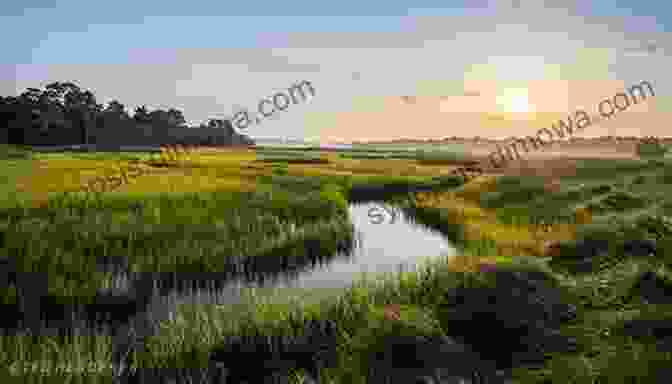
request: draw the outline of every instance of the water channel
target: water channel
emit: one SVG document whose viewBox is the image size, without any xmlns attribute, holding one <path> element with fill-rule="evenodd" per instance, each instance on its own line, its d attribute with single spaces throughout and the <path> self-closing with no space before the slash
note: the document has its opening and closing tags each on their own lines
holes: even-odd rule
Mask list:
<svg viewBox="0 0 672 384">
<path fill-rule="evenodd" d="M 238 302 L 242 287 L 254 287 L 257 295 L 282 291 L 295 293 L 300 291 L 325 293 L 342 291 L 365 274 L 368 279 L 377 274 L 394 273 L 401 269 L 409 270 L 426 258 L 435 258 L 441 256 L 454 256 L 456 250 L 442 234 L 415 223 L 400 211 L 394 223 L 388 217 L 381 223 L 374 223 L 367 213 L 372 207 L 382 208 L 382 203 L 350 204 L 349 211 L 356 233 L 355 247 L 347 254 L 340 254 L 324 263 L 303 271 L 258 283 L 251 283 L 240 280 L 233 280 L 215 291 L 199 290 L 188 293 L 181 292 L 156 298 L 148 308 L 154 319 L 161 319 L 177 304 L 198 304 L 202 303 L 227 304 Z"/>
<path fill-rule="evenodd" d="M 350 204 L 349 209 L 350 218 L 354 226 L 356 237 L 355 245 L 345 254 L 338 254 L 326 261 L 309 266 L 300 271 L 283 275 L 279 278 L 267 279 L 262 283 L 252 283 L 248 281 L 236 280 L 227 281 L 215 289 L 196 289 L 185 292 L 181 290 L 153 297 L 144 313 L 136 315 L 129 323 L 115 332 L 119 338 L 115 343 L 126 344 L 125 335 L 133 327 L 135 335 L 148 336 L 157 332 L 157 323 L 170 319 L 177 305 L 186 304 L 198 311 L 198 306 L 203 304 L 232 305 L 240 304 L 249 291 L 241 288 L 255 287 L 255 297 L 267 294 L 275 297 L 298 296 L 309 300 L 311 296 L 320 299 L 326 296 L 339 293 L 366 274 L 367 279 L 375 278 L 375 274 L 394 273 L 400 270 L 411 270 L 425 258 L 450 257 L 455 256 L 456 248 L 441 234 L 418 224 L 398 210 L 396 219 L 392 223 L 389 215 L 380 223 L 373 222 L 369 214 L 370 208 L 394 207 L 376 202 Z"/>
</svg>

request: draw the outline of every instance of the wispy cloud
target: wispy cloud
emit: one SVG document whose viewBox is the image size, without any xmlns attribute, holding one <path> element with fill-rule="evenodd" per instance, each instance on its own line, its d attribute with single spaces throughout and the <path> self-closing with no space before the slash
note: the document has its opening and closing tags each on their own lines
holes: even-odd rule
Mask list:
<svg viewBox="0 0 672 384">
<path fill-rule="evenodd" d="M 582 1 L 507 1 L 466 2 L 466 8 L 429 8 L 438 4 L 419 4 L 402 12 L 396 3 L 380 8 L 378 16 L 368 4 L 362 12 L 371 16 L 320 16 L 304 17 L 232 16 L 252 13 L 238 5 L 225 16 L 211 4 L 197 12 L 173 4 L 153 10 L 143 4 L 131 19 L 117 20 L 126 8 L 121 5 L 101 5 L 96 15 L 94 5 L 68 6 L 92 14 L 89 21 L 56 8 L 24 11 L 33 21 L 26 31 L 27 19 L 5 16 L 0 32 L 13 37 L 18 30 L 26 30 L 19 37 L 32 55 L 10 46 L 14 63 L 0 67 L 0 94 L 11 94 L 52 81 L 70 80 L 96 92 L 102 102 L 118 98 L 130 108 L 143 104 L 153 107 L 175 106 L 184 110 L 186 118 L 193 122 L 230 115 L 235 106 L 254 108 L 260 99 L 303 79 L 313 82 L 317 94 L 310 102 L 291 109 L 246 132 L 263 136 L 367 138 L 405 136 L 436 137 L 468 135 L 513 136 L 541 127 L 510 126 L 495 110 L 495 100 L 503 88 L 529 88 L 529 98 L 544 112 L 569 112 L 579 106 L 589 107 L 620 88 L 647 79 L 661 92 L 642 110 L 672 108 L 665 92 L 672 85 L 668 75 L 671 62 L 667 48 L 671 42 L 663 10 L 647 12 L 652 16 L 633 16 L 633 10 Z M 645 127 L 653 135 L 656 120 L 651 117 Z M 306 14 L 316 14 L 316 8 L 306 5 Z M 332 14 L 349 14 L 343 9 Z M 19 15 L 18 10 L 3 15 Z"/>
</svg>

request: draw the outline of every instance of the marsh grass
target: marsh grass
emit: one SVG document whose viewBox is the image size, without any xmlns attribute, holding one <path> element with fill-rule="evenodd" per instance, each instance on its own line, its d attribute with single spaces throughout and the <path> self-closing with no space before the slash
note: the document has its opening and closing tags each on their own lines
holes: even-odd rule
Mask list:
<svg viewBox="0 0 672 384">
<path fill-rule="evenodd" d="M 412 270 L 370 278 L 365 276 L 349 289 L 308 300 L 304 294 L 281 290 L 274 295 L 258 295 L 254 289 L 245 289 L 249 301 L 230 307 L 215 305 L 179 306 L 172 319 L 159 325 L 159 332 L 147 340 L 145 350 L 134 352 L 131 359 L 133 367 L 204 368 L 214 351 L 247 335 L 258 336 L 277 347 L 298 348 L 314 320 L 330 321 L 338 331 L 329 348 L 337 357 L 319 371 L 324 383 L 363 383 L 377 353 L 385 348 L 387 338 L 401 334 L 414 335 L 450 333 L 444 318 L 438 315 L 445 293 L 463 284 L 476 287 L 493 283 L 490 273 L 479 264 L 506 264 L 508 268 L 540 268 L 556 277 L 562 290 L 578 304 L 578 322 L 564 327 L 561 332 L 578 340 L 578 351 L 554 355 L 540 367 L 520 366 L 511 370 L 516 383 L 660 382 L 672 359 L 652 338 L 624 336 L 618 332 L 631 319 L 669 319 L 672 309 L 629 296 L 637 277 L 647 271 L 668 276 L 671 256 L 669 243 L 659 259 L 610 255 L 607 263 L 596 263 L 593 272 L 578 274 L 556 266 L 527 248 L 546 240 L 571 239 L 591 231 L 614 241 L 647 233 L 665 241 L 670 230 L 662 217 L 641 214 L 618 225 L 599 223 L 571 228 L 556 227 L 551 234 L 536 233 L 525 221 L 525 213 L 545 206 L 550 215 L 568 207 L 579 207 L 635 184 L 632 197 L 656 190 L 655 177 L 636 184 L 624 181 L 604 182 L 607 168 L 631 176 L 643 170 L 661 171 L 662 164 L 647 162 L 614 164 L 610 162 L 581 162 L 576 178 L 564 181 L 557 193 L 540 192 L 542 180 L 493 179 L 484 177 L 450 191 L 431 193 L 406 203 L 406 209 L 416 221 L 441 230 L 462 248 L 464 257 L 435 259 Z M 0 211 L 7 250 L 22 250 L 32 235 L 45 239 L 26 253 L 26 266 L 78 273 L 74 265 L 81 266 L 81 285 L 88 283 L 83 270 L 92 270 L 91 255 L 125 252 L 137 270 L 168 271 L 190 266 L 197 270 L 217 270 L 225 253 L 238 252 L 269 260 L 300 251 L 308 239 L 334 247 L 348 228 L 342 205 L 352 186 L 391 180 L 392 176 L 344 176 L 298 177 L 289 166 L 287 175 L 258 174 L 256 192 L 142 196 L 140 210 L 129 207 L 138 197 L 106 195 L 87 200 L 76 196 L 52 199 L 41 209 L 20 206 Z M 17 362 L 63 365 L 78 358 L 103 364 L 110 363 L 110 338 L 102 332 L 99 338 L 85 336 L 67 341 L 23 336 L 2 336 L 2 366 Z M 661 206 L 658 195 L 644 201 L 644 209 Z M 49 382 L 50 378 L 24 373 L 20 379 Z M 503 212 L 480 205 L 482 195 L 499 192 L 484 199 Z M 52 290 L 63 295 L 76 293 L 57 284 Z M 92 374 L 91 379 L 109 379 L 110 371 Z M 539 192 L 532 201 L 515 196 L 519 189 L 524 197 Z M 358 169 L 367 171 L 376 167 L 367 163 Z M 302 370 L 297 367 L 290 372 L 299 378 Z M 602 181 L 588 183 L 594 176 Z"/>
<path fill-rule="evenodd" d="M 257 161 L 264 163 L 274 163 L 297 164 L 328 164 L 331 162 L 327 159 L 319 158 L 307 158 L 303 159 L 289 158 L 267 158 L 258 160 Z"/>
<path fill-rule="evenodd" d="M 352 242 L 352 228 L 347 218 L 347 208 L 320 197 L 318 192 L 297 198 L 293 193 L 276 190 L 268 193 L 253 193 L 234 195 L 229 193 L 197 194 L 186 196 L 147 196 L 140 202 L 134 199 L 107 196 L 94 200 L 86 200 L 67 195 L 51 200 L 45 208 L 20 207 L 3 211 L 3 252 L 16 259 L 18 272 L 40 272 L 49 275 L 47 296 L 56 305 L 75 306 L 92 304 L 99 289 L 104 289 L 110 278 L 96 268 L 96 256 L 113 255 L 126 257 L 133 272 L 237 272 L 241 263 L 252 264 L 260 271 L 280 269 L 284 264 L 301 265 L 320 254 L 330 255 Z M 15 289 L 5 289 L 1 294 L 6 305 L 17 301 Z"/>
<path fill-rule="evenodd" d="M 661 339 L 624 337 L 619 331 L 628 319 L 669 319 L 669 306 L 648 304 L 636 296 L 629 296 L 637 278 L 646 271 L 654 271 L 658 274 L 669 275 L 669 224 L 662 214 L 666 206 L 661 201 L 668 191 L 654 181 L 661 172 L 662 163 L 642 162 L 616 164 L 617 174 L 613 173 L 614 166 L 610 164 L 610 177 L 617 179 L 608 184 L 604 183 L 607 163 L 585 162 L 581 166 L 577 176 L 563 181 L 559 190 L 554 193 L 538 193 L 542 182 L 533 179 L 499 178 L 496 191 L 486 182 L 480 185 L 472 184 L 444 197 L 434 196 L 419 198 L 424 206 L 414 208 L 434 212 L 416 216 L 423 221 L 430 221 L 434 227 L 445 228 L 444 220 L 450 220 L 461 228 L 463 254 L 471 257 L 456 258 L 449 263 L 452 270 L 476 273 L 483 264 L 491 264 L 496 258 L 491 255 L 504 255 L 515 258 L 521 253 L 500 247 L 509 237 L 496 226 L 490 227 L 479 224 L 481 239 L 468 236 L 469 220 L 477 223 L 488 215 L 463 208 L 465 201 L 484 202 L 483 208 L 496 207 L 496 222 L 525 228 L 534 216 L 552 215 L 567 209 L 574 210 L 590 206 L 593 201 L 602 202 L 607 209 L 595 212 L 596 223 L 579 223 L 575 233 L 578 237 L 603 238 L 611 243 L 610 253 L 594 263 L 592 272 L 577 274 L 563 268 L 557 263 L 552 263 L 553 272 L 580 307 L 580 322 L 562 329 L 563 334 L 574 337 L 579 341 L 579 349 L 575 353 L 556 354 L 541 367 L 527 366 L 516 367 L 511 371 L 515 382 L 528 383 L 568 382 L 583 383 L 644 383 L 660 381 L 669 374 L 672 355 L 669 349 L 661 349 Z M 639 239 L 648 237 L 658 239 L 659 253 L 657 260 L 639 256 L 624 257 L 617 245 L 626 239 Z M 638 172 L 652 170 L 654 177 L 646 177 L 636 182 L 621 181 Z M 603 221 L 604 213 L 613 213 L 609 222 Z M 631 194 L 623 189 L 629 184 L 633 186 Z M 526 198 L 515 196 L 521 190 Z M 587 180 L 593 176 L 603 182 Z"/>
<path fill-rule="evenodd" d="M 399 273 L 394 278 L 369 280 L 355 285 L 344 294 L 313 307 L 304 306 L 299 312 L 335 321 L 339 331 L 337 364 L 320 371 L 326 382 L 363 383 L 370 360 L 384 343 L 386 335 L 408 332 L 415 334 L 429 331 L 441 334 L 444 330 L 439 317 L 432 318 L 443 294 L 464 282 L 477 286 L 488 281 L 488 272 L 479 272 L 478 267 L 484 263 L 506 263 L 513 268 L 520 268 L 518 249 L 503 249 L 500 244 L 527 238 L 534 238 L 532 229 L 526 226 L 524 204 L 499 216 L 493 215 L 477 204 L 483 192 L 491 192 L 497 188 L 487 178 L 454 191 L 421 197 L 407 208 L 417 220 L 441 229 L 460 242 L 465 257 L 448 260 L 434 260 L 426 270 Z M 577 338 L 579 350 L 569 353 L 555 354 L 540 367 L 526 366 L 515 367 L 511 372 L 516 382 L 533 383 L 657 382 L 663 377 L 672 359 L 669 352 L 658 349 L 649 341 L 622 336 L 617 332 L 629 319 L 660 317 L 663 309 L 644 303 L 639 297 L 628 297 L 638 276 L 645 271 L 653 270 L 660 274 L 668 274 L 669 251 L 660 260 L 614 255 L 610 263 L 596 263 L 594 273 L 576 274 L 549 266 L 548 259 L 536 258 L 545 271 L 551 271 L 565 292 L 578 306 L 579 322 L 563 327 L 562 333 Z M 539 208 L 546 201 L 549 213 L 570 207 L 585 206 L 586 200 L 602 196 L 620 188 L 611 184 L 594 184 L 577 188 L 574 181 L 571 188 L 564 187 L 556 194 L 541 193 L 534 201 Z M 517 188 L 537 193 L 542 185 L 538 181 L 520 182 L 510 179 L 502 181 L 501 194 L 492 201 L 506 208 L 526 201 L 515 196 Z M 597 224 L 581 226 L 564 234 L 584 235 L 590 230 L 593 237 L 600 229 L 605 237 L 614 241 L 637 234 L 633 226 L 625 222 L 618 228 Z M 389 305 L 394 305 L 395 313 L 400 312 L 398 308 L 421 309 L 427 324 L 435 324 L 422 330 L 405 323 L 395 323 L 397 316 L 386 315 Z M 286 317 L 287 307 L 278 306 L 274 311 L 252 309 L 248 313 L 261 315 L 249 321 L 255 329 L 265 328 L 274 319 L 281 324 Z M 667 229 L 663 224 L 642 219 L 638 226 L 665 237 Z M 617 166 L 621 172 L 636 172 L 651 164 L 623 164 Z M 585 164 L 577 180 L 588 175 L 604 175 L 604 169 L 588 168 Z M 190 340 L 187 336 L 181 338 L 173 336 L 167 340 Z M 180 326 L 189 330 L 189 321 Z M 476 227 L 479 231 L 469 232 L 469 227 Z M 522 217 L 519 223 L 512 217 Z M 174 351 L 180 349 L 176 347 L 166 349 Z M 232 319 L 227 315 L 218 318 Z"/>
<path fill-rule="evenodd" d="M 25 159 L 30 159 L 33 155 L 29 148 L 21 146 L 14 145 L 0 144 L 0 160 Z"/>
<path fill-rule="evenodd" d="M 475 286 L 490 284 L 487 272 L 450 270 L 446 260 L 434 260 L 412 271 L 406 271 L 387 276 L 361 280 L 343 294 L 326 298 L 318 303 L 302 304 L 298 297 L 292 306 L 274 303 L 274 299 L 265 297 L 251 303 L 248 311 L 237 308 L 236 313 L 224 312 L 224 308 L 200 312 L 198 321 L 193 318 L 197 313 L 183 314 L 189 318 L 177 318 L 172 325 L 166 325 L 166 333 L 154 339 L 150 355 L 158 359 L 148 364 L 159 364 L 160 356 L 171 357 L 197 348 L 205 357 L 209 348 L 200 348 L 206 340 L 211 343 L 245 333 L 292 337 L 297 337 L 296 330 L 302 327 L 286 328 L 291 324 L 306 322 L 310 319 L 328 319 L 338 325 L 337 363 L 320 371 L 324 382 L 366 382 L 367 368 L 374 363 L 371 359 L 384 348 L 386 337 L 401 335 L 444 334 L 445 330 L 435 312 L 442 301 L 443 294 L 463 283 Z M 542 367 L 517 367 L 512 370 L 513 377 L 523 383 L 559 382 L 573 376 L 580 383 L 591 383 L 598 378 L 611 379 L 624 375 L 642 380 L 658 377 L 670 360 L 669 353 L 657 350 L 648 344 L 621 336 L 616 331 L 626 320 L 634 318 L 661 318 L 661 312 L 646 307 L 636 301 L 629 303 L 624 299 L 638 274 L 651 267 L 641 260 L 627 262 L 592 276 L 575 277 L 571 275 L 552 272 L 567 296 L 576 298 L 579 308 L 580 322 L 563 327 L 562 333 L 578 340 L 579 350 L 573 353 L 553 355 Z M 504 261 L 516 270 L 536 269 L 539 264 L 520 262 L 515 257 Z M 613 366 L 616 362 L 627 363 L 630 368 L 625 372 Z M 193 341 L 182 345 L 164 345 L 171 340 Z M 170 360 L 164 366 L 174 366 L 178 362 Z M 192 333 L 194 329 L 201 329 L 197 334 Z M 211 338 L 207 332 L 215 333 Z"/>
<path fill-rule="evenodd" d="M 110 376 L 112 372 L 110 364 L 111 358 L 111 341 L 110 336 L 73 335 L 66 340 L 57 341 L 48 337 L 24 334 L 24 335 L 0 336 L 0 360 L 5 370 L 1 375 L 12 377 L 8 380 L 31 380 L 45 383 L 54 382 L 62 382 L 65 378 L 75 379 L 79 378 L 98 379 L 89 382 L 101 381 Z"/>
<path fill-rule="evenodd" d="M 514 370 L 514 377 L 522 382 L 531 383 L 555 382 L 563 377 L 570 378 L 578 383 L 604 382 L 609 383 L 644 383 L 660 381 L 669 371 L 669 366 L 672 356 L 669 351 L 657 348 L 656 340 L 626 336 L 622 331 L 626 322 L 636 319 L 670 319 L 670 305 L 646 305 L 637 297 L 629 298 L 629 293 L 638 276 L 645 271 L 655 269 L 655 262 L 651 264 L 643 260 L 627 260 L 622 263 L 596 273 L 579 277 L 559 273 L 558 277 L 580 305 L 582 321 L 564 328 L 562 332 L 577 339 L 579 347 L 577 352 L 572 354 L 556 355 L 541 368 L 519 367 Z"/>
<path fill-rule="evenodd" d="M 327 296 L 323 299 L 305 304 L 298 295 L 288 306 L 285 292 L 281 292 L 281 305 L 272 297 L 256 297 L 251 293 L 247 309 L 241 306 L 232 311 L 223 307 L 213 307 L 200 312 L 179 312 L 172 323 L 165 326 L 165 332 L 153 339 L 149 355 L 137 356 L 140 361 L 151 364 L 160 364 L 160 358 L 170 358 L 196 349 L 205 354 L 217 343 L 225 342 L 227 337 L 235 337 L 247 334 L 261 334 L 290 337 L 299 337 L 302 324 L 314 319 L 327 319 L 339 325 L 338 345 L 333 346 L 339 349 L 339 364 L 322 373 L 339 383 L 338 377 L 362 378 L 367 365 L 366 358 L 374 350 L 382 346 L 386 335 L 397 335 L 401 333 L 420 334 L 441 334 L 440 326 L 428 309 L 419 305 L 440 302 L 440 296 L 432 297 L 423 288 L 426 279 L 431 279 L 429 272 L 431 266 L 426 265 L 415 271 L 402 272 L 372 279 L 365 277 L 344 293 Z M 396 306 L 399 317 L 398 321 L 390 321 L 385 309 L 392 304 Z M 153 361 L 143 360 L 154 357 Z M 445 278 L 441 284 L 449 282 Z"/>
<path fill-rule="evenodd" d="M 577 160 L 577 165 L 575 179 L 586 180 L 590 181 L 610 179 L 621 177 L 625 175 L 636 175 L 648 171 L 660 169 L 666 167 L 666 161 L 646 160 L 636 160 L 592 159 L 590 160 Z"/>
<path fill-rule="evenodd" d="M 197 312 L 187 307 L 178 311 L 172 321 L 162 324 L 162 331 L 148 342 L 147 352 L 134 354 L 133 367 L 168 367 L 183 368 L 204 367 L 210 352 L 219 344 L 247 335 L 268 335 L 269 341 L 282 339 L 291 344 L 291 339 L 300 337 L 305 330 L 302 325 L 316 319 L 328 319 L 338 325 L 337 359 L 334 365 L 321 370 L 322 382 L 345 383 L 364 383 L 371 358 L 384 347 L 386 338 L 402 334 L 415 335 L 445 334 L 440 319 L 434 313 L 444 293 L 464 283 L 473 285 L 488 284 L 488 273 L 449 271 L 446 260 L 434 260 L 413 270 L 360 281 L 344 293 L 308 303 L 302 301 L 300 296 L 288 301 L 286 292 L 280 292 L 284 300 L 277 301 L 272 297 L 255 297 L 254 291 L 249 294 L 251 301 L 234 309 L 218 306 L 200 306 Z M 621 375 L 652 380 L 670 361 L 669 354 L 655 349 L 644 343 L 621 336 L 616 332 L 626 320 L 637 318 L 660 318 L 660 311 L 638 307 L 637 302 L 628 307 L 623 306 L 623 298 L 637 274 L 647 269 L 646 264 L 631 262 L 591 277 L 576 277 L 556 273 L 559 284 L 581 303 L 581 322 L 566 326 L 562 332 L 577 337 L 580 348 L 576 353 L 553 356 L 543 367 L 518 367 L 512 370 L 515 379 L 525 383 L 557 382 L 573 377 L 580 383 L 590 383 L 597 378 L 616 379 Z M 530 268 L 529 264 L 519 264 L 514 257 L 509 262 L 513 268 Z M 628 367 L 627 373 L 614 367 L 617 362 Z M 391 318 L 387 313 L 391 305 L 398 315 Z M 596 290 L 596 285 L 605 288 Z"/>
<path fill-rule="evenodd" d="M 486 248 L 497 254 L 504 255 L 541 255 L 546 242 L 554 240 L 572 240 L 575 235 L 575 226 L 570 223 L 554 223 L 548 228 L 537 225 L 524 207 L 502 208 L 495 210 L 484 208 L 472 201 L 463 198 L 464 192 L 459 189 L 455 192 L 439 193 L 426 193 L 422 192 L 415 195 L 414 208 L 417 216 L 423 218 L 422 221 L 431 223 L 437 228 L 454 240 L 459 240 L 459 244 L 470 242 L 476 245 L 476 249 L 480 249 L 483 244 L 488 244 Z M 467 196 L 475 193 L 473 185 Z M 449 226 L 442 222 L 446 220 L 454 224 Z M 485 188 L 489 188 L 489 184 L 483 184 Z"/>
</svg>

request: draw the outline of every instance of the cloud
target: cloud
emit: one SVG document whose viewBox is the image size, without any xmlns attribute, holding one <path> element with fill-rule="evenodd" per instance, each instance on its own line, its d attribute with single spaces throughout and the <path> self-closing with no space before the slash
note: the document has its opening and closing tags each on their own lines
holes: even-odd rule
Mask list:
<svg viewBox="0 0 672 384">
<path fill-rule="evenodd" d="M 204 48 L 148 49 L 131 49 L 130 60 L 132 64 L 183 64 L 187 65 L 196 64 L 215 64 L 238 65 L 246 66 L 248 72 L 255 73 L 263 72 L 274 73 L 319 72 L 322 66 L 315 61 L 301 62 L 277 49 L 267 48 Z"/>
<path fill-rule="evenodd" d="M 661 52 L 661 47 L 655 42 L 645 42 L 647 43 L 642 43 L 638 46 L 629 48 L 625 48 L 625 52 L 637 53 L 654 54 L 658 52 Z"/>
<path fill-rule="evenodd" d="M 76 80 L 81 86 L 94 91 L 102 100 L 116 98 L 129 107 L 144 103 L 150 106 L 167 105 L 181 107 L 187 119 L 196 121 L 230 112 L 236 104 L 252 109 L 260 99 L 301 80 L 313 81 L 318 94 L 305 105 L 298 105 L 258 127 L 249 128 L 262 135 L 300 136 L 307 131 L 318 137 L 332 117 L 328 114 L 318 118 L 320 112 L 336 113 L 357 108 L 356 101 L 394 96 L 399 106 L 399 95 L 433 96 L 445 100 L 462 96 L 465 105 L 477 104 L 493 91 L 475 80 L 499 81 L 553 79 L 559 81 L 615 79 L 629 85 L 646 78 L 658 89 L 668 89 L 667 73 L 671 63 L 663 48 L 669 45 L 670 35 L 654 29 L 656 19 L 648 18 L 586 15 L 584 1 L 545 1 L 541 3 L 521 0 L 519 9 L 511 9 L 511 0 L 496 2 L 502 8 L 456 11 L 450 16 L 432 16 L 398 17 L 396 30 L 384 32 L 354 32 L 367 20 L 358 20 L 350 32 L 260 32 L 256 35 L 269 39 L 275 48 L 200 48 L 136 49 L 131 51 L 128 65 L 69 65 L 21 66 L 14 85 L 9 78 L 11 68 L 0 68 L 0 93 L 7 94 L 6 88 L 17 86 L 21 89 L 50 81 Z M 577 99 L 562 96 L 569 109 L 577 106 Z M 378 133 L 353 129 L 354 133 L 375 137 Z M 412 108 L 399 108 L 413 112 L 425 107 L 420 103 Z M 367 129 L 375 130 L 380 126 L 373 118 Z M 559 94 L 550 94 L 550 98 L 562 98 Z M 353 19 L 343 18 L 344 26 Z M 377 28 L 373 19 L 370 30 Z M 347 135 L 333 131 L 332 135 Z M 426 109 L 435 107 L 429 102 Z"/>
</svg>

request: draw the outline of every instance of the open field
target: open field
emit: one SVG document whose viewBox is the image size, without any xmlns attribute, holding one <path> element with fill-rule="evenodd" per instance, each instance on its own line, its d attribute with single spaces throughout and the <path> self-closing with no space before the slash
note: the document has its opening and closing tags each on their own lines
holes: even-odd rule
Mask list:
<svg viewBox="0 0 672 384">
<path fill-rule="evenodd" d="M 260 295 L 250 288 L 248 300 L 236 306 L 206 304 L 177 306 L 174 317 L 156 327 L 128 359 L 142 382 L 201 374 L 214 383 L 217 369 L 228 368 L 231 382 L 244 382 L 239 367 L 258 360 L 260 372 L 320 376 L 320 383 L 383 383 L 389 374 L 403 384 L 440 367 L 455 377 L 472 379 L 475 371 L 494 382 L 533 383 L 653 383 L 670 373 L 671 345 L 670 221 L 672 164 L 666 160 L 638 160 L 626 146 L 613 150 L 605 143 L 596 156 L 585 155 L 591 148 L 563 148 L 563 152 L 532 156 L 500 172 L 489 174 L 465 184 L 447 174 L 454 168 L 483 158 L 479 151 L 465 145 L 464 151 L 392 148 L 327 152 L 289 150 L 211 149 L 198 151 L 160 168 L 145 153 L 33 154 L 31 159 L 2 159 L 1 254 L 15 258 L 18 270 L 48 282 L 40 300 L 40 312 L 54 324 L 32 327 L 38 336 L 9 331 L 26 325 L 5 324 L 0 349 L 1 374 L 26 382 L 65 382 L 64 376 L 77 376 L 91 382 L 109 380 L 118 344 L 113 325 L 92 335 L 51 331 L 68 329 L 67 315 L 57 325 L 53 314 L 71 307 L 93 322 L 105 311 L 108 317 L 127 318 L 140 307 L 143 297 L 110 300 L 99 293 L 110 284 L 110 274 L 97 269 L 98 256 L 123 257 L 133 272 L 160 282 L 159 291 L 174 287 L 181 276 L 216 281 L 253 270 L 268 272 L 331 254 L 353 240 L 347 202 L 371 193 L 404 208 L 417 222 L 440 231 L 460 250 L 460 257 L 435 259 L 417 269 L 366 281 L 344 290 L 309 298 L 303 290 Z M 113 173 L 134 160 L 149 172 L 114 191 L 93 196 L 75 192 L 91 177 Z M 418 340 L 449 338 L 469 347 L 473 354 L 433 350 Z M 549 286 L 527 291 L 505 277 L 513 271 L 531 274 L 527 283 L 541 279 L 531 271 L 541 271 Z M 20 306 L 20 283 L 2 290 L 7 323 Z M 656 256 L 631 251 L 629 241 L 655 238 Z M 609 244 L 604 253 L 589 256 L 580 245 L 597 238 Z M 571 224 L 552 222 L 560 216 L 578 219 Z M 548 243 L 560 244 L 561 253 L 548 253 Z M 412 356 L 426 353 L 427 361 L 417 363 Z M 37 363 L 47 374 L 29 369 Z M 556 315 L 568 319 L 554 325 Z M 530 224 L 545 220 L 549 226 Z"/>
</svg>

